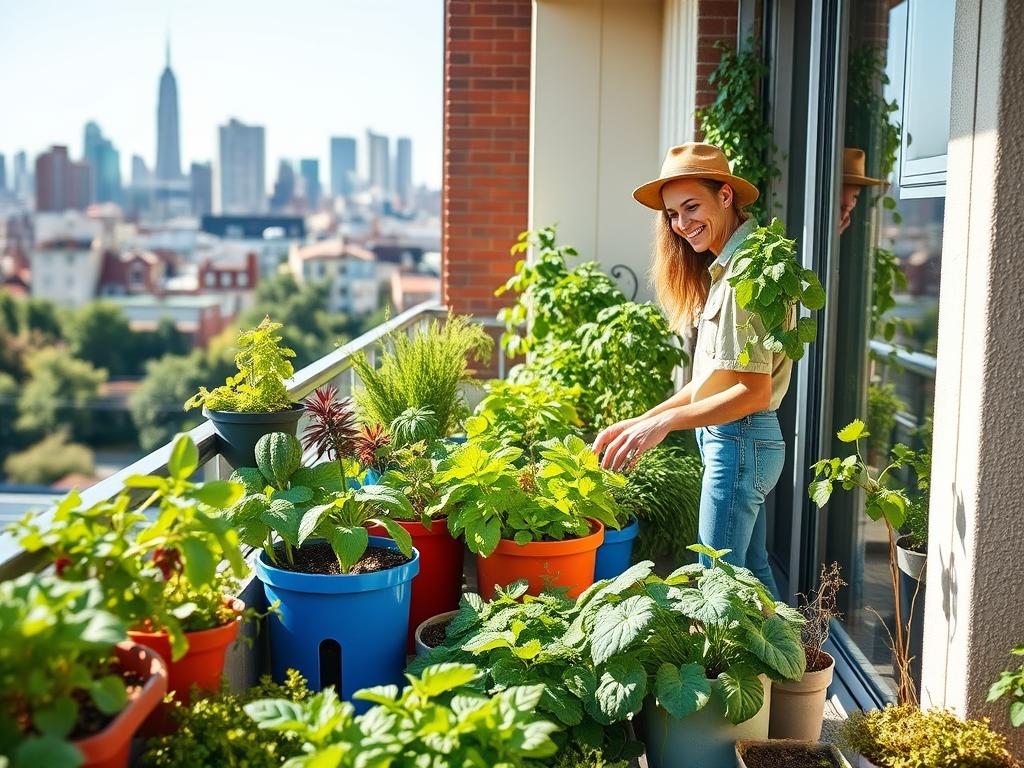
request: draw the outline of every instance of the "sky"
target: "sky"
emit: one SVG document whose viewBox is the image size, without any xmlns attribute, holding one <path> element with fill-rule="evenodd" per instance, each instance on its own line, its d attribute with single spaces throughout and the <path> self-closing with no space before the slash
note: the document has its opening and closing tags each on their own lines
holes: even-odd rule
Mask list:
<svg viewBox="0 0 1024 768">
<path fill-rule="evenodd" d="M 267 185 L 273 185 L 279 159 L 320 158 L 321 185 L 329 185 L 329 136 L 354 136 L 358 142 L 360 173 L 364 175 L 366 129 L 392 137 L 409 136 L 413 142 L 413 181 L 440 187 L 442 145 L 443 0 L 164 0 L 0 0 L 0 153 L 6 155 L 9 175 L 14 152 L 25 149 L 31 158 L 54 144 L 66 144 L 73 158 L 81 158 L 84 124 L 94 119 L 120 152 L 123 180 L 130 180 L 130 155 L 140 154 L 152 170 L 155 163 L 158 84 L 165 62 L 165 42 L 169 33 L 172 69 L 177 79 L 183 171 L 190 162 L 216 160 L 217 127 L 232 118 L 266 127 Z"/>
</svg>

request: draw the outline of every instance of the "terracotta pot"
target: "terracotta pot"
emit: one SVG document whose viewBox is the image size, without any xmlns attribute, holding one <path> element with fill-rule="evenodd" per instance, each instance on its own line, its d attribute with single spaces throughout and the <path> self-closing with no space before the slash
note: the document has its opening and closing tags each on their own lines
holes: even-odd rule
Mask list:
<svg viewBox="0 0 1024 768">
<path fill-rule="evenodd" d="M 820 743 L 815 740 L 774 739 L 770 741 L 764 740 L 740 740 L 736 742 L 735 750 L 737 768 L 757 768 L 748 765 L 743 758 L 750 747 L 784 748 L 801 747 L 812 750 L 816 753 L 833 757 L 840 768 L 851 768 L 841 753 L 834 746 Z"/>
<path fill-rule="evenodd" d="M 165 631 L 155 632 L 129 631 L 129 637 L 134 641 L 153 649 L 165 660 L 168 670 L 168 692 L 174 693 L 176 700 L 188 705 L 193 684 L 206 691 L 220 691 L 226 651 L 238 636 L 244 603 L 236 598 L 227 602 L 238 614 L 236 618 L 221 626 L 206 630 L 185 633 L 188 640 L 188 651 L 179 659 L 173 662 L 169 637 Z"/>
<path fill-rule="evenodd" d="M 83 768 L 125 768 L 128 764 L 132 738 L 141 725 L 160 703 L 167 689 L 167 670 L 162 658 L 149 648 L 135 643 L 126 641 L 117 645 L 115 650 L 121 670 L 133 672 L 145 681 L 141 688 L 133 693 L 127 705 L 105 729 L 91 736 L 72 742 L 84 757 Z"/>
<path fill-rule="evenodd" d="M 448 621 L 458 613 L 458 610 L 452 610 L 431 617 L 423 621 L 414 630 L 415 648 L 416 656 L 423 656 L 430 652 L 434 648 L 425 644 L 422 639 L 422 633 L 430 626 Z"/>
<path fill-rule="evenodd" d="M 834 659 L 829 654 L 824 654 L 830 662 L 826 668 L 818 671 L 806 672 L 800 680 L 773 681 L 772 686 L 772 704 L 770 716 L 769 737 L 773 739 L 786 739 L 815 742 L 820 738 L 827 688 L 832 682 L 835 665 Z"/>
<path fill-rule="evenodd" d="M 596 553 L 604 538 L 604 527 L 600 522 L 591 521 L 592 533 L 584 537 L 550 542 L 531 542 L 520 546 L 512 540 L 501 539 L 492 554 L 487 557 L 477 556 L 478 590 L 485 600 L 493 598 L 495 586 L 506 586 L 520 579 L 527 579 L 529 594 L 536 595 L 551 586 L 563 586 L 568 588 L 568 596 L 574 598 L 594 582 Z"/>
<path fill-rule="evenodd" d="M 422 622 L 433 616 L 457 609 L 462 589 L 464 545 L 461 540 L 454 539 L 447 528 L 447 518 L 432 520 L 430 530 L 418 521 L 396 521 L 412 536 L 412 546 L 420 552 L 420 571 L 413 581 L 407 645 L 407 654 L 415 651 L 415 629 Z M 369 535 L 388 537 L 387 531 L 382 527 L 374 526 L 369 529 Z"/>
</svg>

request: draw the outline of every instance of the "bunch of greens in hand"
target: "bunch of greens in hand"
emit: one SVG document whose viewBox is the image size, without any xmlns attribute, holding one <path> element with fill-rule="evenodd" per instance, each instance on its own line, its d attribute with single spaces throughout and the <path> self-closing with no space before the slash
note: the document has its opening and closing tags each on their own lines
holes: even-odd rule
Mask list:
<svg viewBox="0 0 1024 768">
<path fill-rule="evenodd" d="M 339 462 L 327 460 L 311 467 L 301 466 L 302 450 L 297 438 L 284 432 L 262 436 L 256 447 L 257 468 L 239 468 L 231 477 L 244 488 L 245 494 L 229 511 L 227 517 L 243 543 L 262 548 L 272 564 L 280 564 L 276 543 L 280 540 L 286 563 L 294 564 L 294 550 L 311 538 L 322 538 L 332 547 L 342 573 L 348 573 L 368 547 L 367 525 L 382 525 L 407 557 L 411 555 L 411 536 L 392 518 L 411 519 L 414 514 L 407 498 L 399 490 L 377 485 L 367 485 L 354 489 L 344 485 Z M 352 472 L 359 474 L 359 467 L 353 461 Z"/>
<path fill-rule="evenodd" d="M 230 576 L 243 577 L 248 571 L 240 552 L 238 534 L 220 511 L 237 502 L 244 489 L 235 482 L 221 481 L 193 483 L 188 480 L 199 465 L 199 452 L 189 436 L 180 436 L 174 445 L 168 463 L 168 477 L 134 475 L 125 480 L 126 490 L 113 499 L 84 508 L 78 492 L 69 493 L 58 505 L 50 522 L 42 523 L 31 513 L 10 528 L 28 552 L 44 552 L 60 577 L 70 581 L 97 580 L 103 591 L 103 605 L 134 629 L 168 632 L 175 661 L 187 651 L 186 631 L 198 631 L 222 625 L 236 616 L 232 608 L 225 603 L 225 591 L 235 584 Z M 143 502 L 134 507 L 132 491 L 149 494 Z M 226 559 L 231 571 L 218 573 L 218 565 Z M 155 510 L 153 520 L 145 513 Z"/>
<path fill-rule="evenodd" d="M 277 333 L 283 325 L 271 321 L 268 315 L 256 328 L 240 333 L 235 361 L 239 373 L 226 379 L 225 384 L 211 391 L 204 387 L 185 403 L 185 411 L 202 406 L 211 411 L 223 411 L 243 413 L 259 413 L 285 411 L 293 406 L 284 382 L 292 376 L 294 371 L 290 358 L 295 356 L 295 351 L 281 345 L 282 337 Z"/>
<path fill-rule="evenodd" d="M 775 217 L 768 227 L 757 227 L 740 245 L 731 258 L 727 276 L 728 282 L 735 290 L 737 304 L 751 316 L 743 327 L 747 332 L 747 342 L 739 357 L 740 365 L 747 365 L 755 345 L 760 345 L 773 353 L 783 353 L 795 361 L 803 358 L 804 345 L 816 340 L 817 322 L 809 317 L 799 317 L 794 327 L 790 327 L 795 306 L 802 305 L 809 310 L 821 310 L 825 302 L 825 295 L 816 273 L 799 265 L 795 253 L 796 240 L 786 238 L 783 223 Z M 760 321 L 760 329 L 752 323 L 754 317 Z"/>
<path fill-rule="evenodd" d="M 426 655 L 417 657 L 407 670 L 414 674 L 433 664 L 445 662 L 473 663 L 480 668 L 485 691 L 492 694 L 520 685 L 543 685 L 543 693 L 537 705 L 538 711 L 562 725 L 564 733 L 556 736 L 560 754 L 573 747 L 599 751 L 604 758 L 627 759 L 639 756 L 643 747 L 633 740 L 625 722 L 609 722 L 596 705 L 595 699 L 576 684 L 581 677 L 594 678 L 594 666 L 584 649 L 570 647 L 560 642 L 577 613 L 575 603 L 556 590 L 533 596 L 526 594 L 527 584 L 522 580 L 504 589 L 497 587 L 495 598 L 485 603 L 478 594 L 463 594 L 457 614 L 448 625 L 446 641 Z"/>
<path fill-rule="evenodd" d="M 355 717 L 352 704 L 340 701 L 332 687 L 306 701 L 262 700 L 246 705 L 246 712 L 263 728 L 299 736 L 305 743 L 305 753 L 286 762 L 285 768 L 359 768 L 378 765 L 394 768 L 419 768 L 423 766 L 463 766 L 467 768 L 523 768 L 541 765 L 534 760 L 554 756 L 557 747 L 551 738 L 558 726 L 536 716 L 533 711 L 544 692 L 541 686 L 517 686 L 490 697 L 474 690 L 479 671 L 471 665 L 442 664 L 425 668 L 420 676 L 407 675 L 410 684 L 401 693 L 394 684 L 357 691 L 354 697 L 377 705 L 366 713 Z"/>
<path fill-rule="evenodd" d="M 90 706 L 104 716 L 115 716 L 128 701 L 124 679 L 116 672 L 113 645 L 127 639 L 126 628 L 121 619 L 103 608 L 104 594 L 96 580 L 69 582 L 50 576 L 28 574 L 16 580 L 0 582 L 0 704 L 0 763 L 17 768 L 74 768 L 82 763 L 81 753 L 66 740 L 92 734 L 77 731 L 83 706 Z"/>
<path fill-rule="evenodd" d="M 562 440 L 553 439 L 539 444 L 539 462 L 522 467 L 518 464 L 524 453 L 521 449 L 496 440 L 472 440 L 439 463 L 435 480 L 442 492 L 435 506 L 438 512 L 447 511 L 449 529 L 455 537 L 463 533 L 471 551 L 485 557 L 492 553 L 502 538 L 521 544 L 536 541 L 556 541 L 591 534 L 591 518 L 617 530 L 621 525 L 619 508 L 612 495 L 612 490 L 626 484 L 622 476 L 602 469 L 596 456 L 580 438 L 570 435 Z"/>
</svg>

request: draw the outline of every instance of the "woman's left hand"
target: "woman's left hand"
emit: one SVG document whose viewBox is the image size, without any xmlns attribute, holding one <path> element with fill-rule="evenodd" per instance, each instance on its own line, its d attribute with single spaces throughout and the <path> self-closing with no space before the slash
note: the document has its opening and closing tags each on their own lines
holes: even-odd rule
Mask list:
<svg viewBox="0 0 1024 768">
<path fill-rule="evenodd" d="M 621 471 L 630 466 L 646 451 L 660 444 L 670 431 L 669 420 L 664 414 L 657 414 L 628 427 L 609 443 L 603 454 L 602 467 L 614 471 Z"/>
</svg>

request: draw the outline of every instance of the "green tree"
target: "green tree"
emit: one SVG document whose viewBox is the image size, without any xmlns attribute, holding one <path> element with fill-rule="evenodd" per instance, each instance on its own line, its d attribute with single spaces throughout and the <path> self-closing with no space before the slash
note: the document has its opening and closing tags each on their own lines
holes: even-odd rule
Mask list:
<svg viewBox="0 0 1024 768">
<path fill-rule="evenodd" d="M 68 354 L 67 350 L 55 347 L 46 347 L 30 355 L 26 362 L 29 377 L 27 382 L 21 389 L 17 404 L 18 416 L 15 426 L 19 432 L 34 435 L 53 432 L 63 427 L 69 427 L 76 439 L 85 439 L 91 434 L 93 422 L 92 406 L 99 397 L 101 388 L 107 378 L 106 372 Z"/>
<path fill-rule="evenodd" d="M 66 328 L 66 334 L 72 354 L 96 367 L 105 369 L 110 377 L 120 377 L 128 374 L 126 353 L 132 345 L 133 337 L 127 316 L 119 306 L 109 301 L 94 301 L 84 305 L 69 316 Z"/>
<path fill-rule="evenodd" d="M 46 343 L 51 343 L 61 340 L 63 336 L 60 312 L 53 302 L 38 298 L 30 298 L 22 301 L 21 312 L 21 330 L 23 334 L 31 336 L 36 339 L 40 339 Z"/>
<path fill-rule="evenodd" d="M 18 453 L 11 454 L 4 463 L 4 471 L 9 481 L 16 483 L 38 485 L 48 485 L 72 473 L 90 475 L 94 472 L 93 454 L 86 446 L 68 442 L 66 432 L 61 430 L 49 435 L 27 449 Z"/>
</svg>

